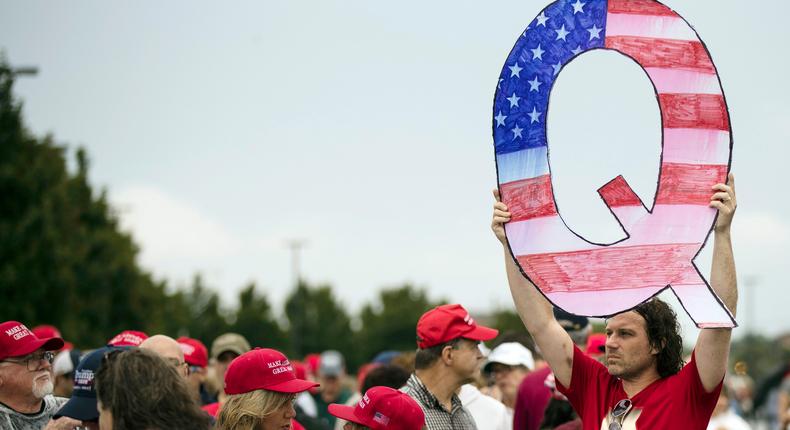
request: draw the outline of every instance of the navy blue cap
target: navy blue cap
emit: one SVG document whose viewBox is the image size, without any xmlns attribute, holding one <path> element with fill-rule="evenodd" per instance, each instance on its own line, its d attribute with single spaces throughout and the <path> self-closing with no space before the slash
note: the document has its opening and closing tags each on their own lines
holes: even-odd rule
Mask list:
<svg viewBox="0 0 790 430">
<path fill-rule="evenodd" d="M 72 396 L 60 409 L 53 417 L 55 419 L 64 416 L 76 419 L 82 421 L 97 421 L 99 416 L 95 386 L 94 382 L 96 374 L 101 366 L 104 356 L 111 351 L 129 348 L 123 348 L 107 346 L 93 351 L 85 355 L 80 361 L 74 372 L 74 384 Z"/>
<path fill-rule="evenodd" d="M 566 331 L 577 331 L 585 328 L 589 325 L 589 321 L 587 317 L 576 315 L 565 311 L 558 307 L 554 307 L 554 317 Z"/>
</svg>

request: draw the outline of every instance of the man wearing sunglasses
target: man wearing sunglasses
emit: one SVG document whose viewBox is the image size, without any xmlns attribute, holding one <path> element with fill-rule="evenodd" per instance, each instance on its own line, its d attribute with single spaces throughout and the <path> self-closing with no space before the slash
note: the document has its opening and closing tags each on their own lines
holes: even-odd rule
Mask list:
<svg viewBox="0 0 790 430">
<path fill-rule="evenodd" d="M 605 360 L 603 364 L 584 354 L 572 341 L 553 316 L 550 303 L 517 268 L 509 252 L 503 224 L 510 221 L 510 214 L 495 191 L 495 200 L 492 230 L 505 248 L 506 269 L 512 295 L 519 314 L 554 373 L 559 391 L 565 394 L 582 420 L 584 429 L 632 430 L 637 429 L 705 429 L 716 405 L 727 365 L 731 334 L 729 328 L 708 328 L 701 330 L 690 362 L 684 365 L 682 359 L 682 342 L 675 313 L 665 302 L 654 298 L 629 311 L 612 316 L 606 322 Z M 737 290 L 735 266 L 730 235 L 731 224 L 736 207 L 734 178 L 730 173 L 728 184 L 717 184 L 712 187 L 709 206 L 719 211 L 714 227 L 713 258 L 710 285 L 734 316 L 737 303 Z"/>
<path fill-rule="evenodd" d="M 59 337 L 39 338 L 23 324 L 15 321 L 7 321 L 0 324 L 0 428 L 17 430 L 38 429 L 43 428 L 54 414 L 66 400 L 51 395 L 54 383 L 52 369 L 53 352 L 62 348 L 65 342 Z"/>
</svg>

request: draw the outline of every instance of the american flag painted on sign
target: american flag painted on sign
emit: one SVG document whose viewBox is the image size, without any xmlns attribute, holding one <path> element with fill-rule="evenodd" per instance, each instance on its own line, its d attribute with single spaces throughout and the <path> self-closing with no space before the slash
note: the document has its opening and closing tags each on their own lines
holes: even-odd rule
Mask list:
<svg viewBox="0 0 790 430">
<path fill-rule="evenodd" d="M 692 263 L 711 231 L 716 211 L 708 207 L 714 184 L 726 182 L 732 145 L 727 107 L 713 61 L 694 29 L 677 12 L 654 0 L 559 0 L 546 7 L 527 27 L 508 56 L 497 85 L 493 114 L 493 131 L 500 194 L 513 216 L 505 226 L 510 248 L 521 269 L 552 303 L 570 312 L 590 316 L 608 316 L 633 307 L 670 286 L 692 318 L 699 327 L 734 327 L 733 317 Z M 602 187 L 598 192 L 628 235 L 624 240 L 609 245 L 593 244 L 571 231 L 564 223 L 555 204 L 548 157 L 545 119 L 552 87 L 558 74 L 573 58 L 593 49 L 613 49 L 634 59 L 646 71 L 655 88 L 662 116 L 663 137 L 661 166 L 654 206 L 649 211 L 620 175 Z"/>
</svg>

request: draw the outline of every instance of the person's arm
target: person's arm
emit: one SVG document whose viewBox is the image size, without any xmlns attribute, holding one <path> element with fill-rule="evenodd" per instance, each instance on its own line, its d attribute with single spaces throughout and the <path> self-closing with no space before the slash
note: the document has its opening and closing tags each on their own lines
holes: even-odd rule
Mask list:
<svg viewBox="0 0 790 430">
<path fill-rule="evenodd" d="M 730 228 L 734 213 L 737 207 L 734 176 L 730 174 L 728 178 L 728 184 L 718 184 L 713 187 L 714 192 L 709 206 L 718 210 L 718 215 L 714 229 L 714 243 L 710 285 L 734 317 L 736 313 L 738 295 L 735 265 L 731 241 Z M 722 381 L 727 367 L 731 336 L 731 328 L 709 328 L 701 330 L 695 348 L 695 357 L 701 382 L 706 391 L 710 392 Z"/>
<path fill-rule="evenodd" d="M 51 419 L 43 430 L 71 430 L 77 427 L 83 426 L 83 422 L 72 418 L 63 416 L 57 419 Z"/>
<path fill-rule="evenodd" d="M 570 337 L 555 319 L 553 314 L 552 305 L 527 278 L 522 275 L 509 252 L 503 224 L 510 221 L 510 214 L 505 204 L 501 202 L 498 190 L 494 190 L 495 203 L 492 224 L 492 229 L 503 246 L 507 277 L 510 289 L 518 314 L 554 373 L 556 380 L 566 387 L 570 386 L 572 372 L 573 354 L 573 343 Z"/>
</svg>

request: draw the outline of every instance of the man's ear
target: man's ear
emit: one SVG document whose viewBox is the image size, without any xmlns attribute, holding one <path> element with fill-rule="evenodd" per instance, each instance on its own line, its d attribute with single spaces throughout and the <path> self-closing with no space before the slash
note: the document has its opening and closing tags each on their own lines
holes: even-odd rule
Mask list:
<svg viewBox="0 0 790 430">
<path fill-rule="evenodd" d="M 445 365 L 451 365 L 452 363 L 452 354 L 453 348 L 451 345 L 447 345 L 442 349 L 441 354 L 441 359 Z"/>
<path fill-rule="evenodd" d="M 661 341 L 660 347 L 658 347 L 652 343 L 651 344 L 651 354 L 654 355 L 658 355 L 666 346 L 666 341 L 665 339 Z"/>
</svg>

